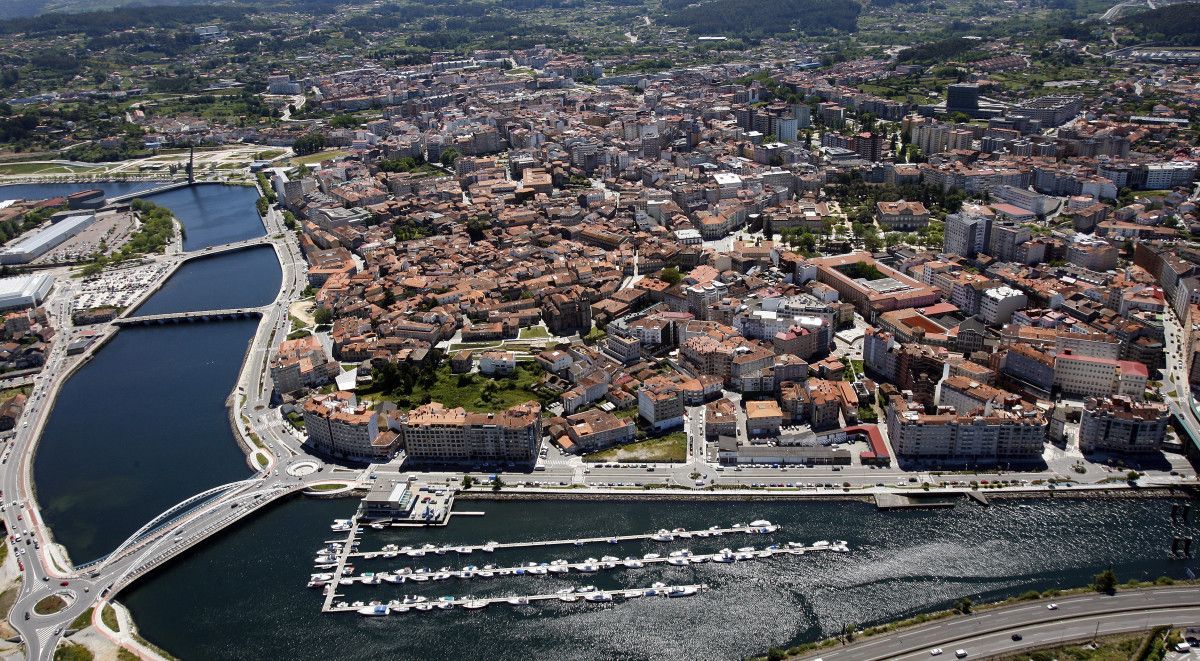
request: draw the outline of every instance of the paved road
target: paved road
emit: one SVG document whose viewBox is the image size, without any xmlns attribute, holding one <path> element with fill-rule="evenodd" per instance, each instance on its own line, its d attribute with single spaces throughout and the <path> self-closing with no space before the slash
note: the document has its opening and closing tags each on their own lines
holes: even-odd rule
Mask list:
<svg viewBox="0 0 1200 661">
<path fill-rule="evenodd" d="M 1127 631 L 1148 628 L 1161 623 L 1188 625 L 1200 622 L 1200 587 L 1171 588 L 1122 591 L 1113 596 L 1090 594 L 1058 600 L 1056 610 L 1048 610 L 1049 600 L 1040 600 L 989 610 L 902 630 L 888 635 L 873 637 L 857 644 L 812 653 L 804 658 L 837 659 L 860 661 L 906 658 L 931 658 L 931 648 L 940 648 L 952 659 L 956 649 L 965 649 L 970 656 L 981 656 L 1093 635 L 1099 622 L 1101 634 L 1110 629 Z M 1012 633 L 1020 633 L 1025 640 L 1012 642 Z"/>
</svg>

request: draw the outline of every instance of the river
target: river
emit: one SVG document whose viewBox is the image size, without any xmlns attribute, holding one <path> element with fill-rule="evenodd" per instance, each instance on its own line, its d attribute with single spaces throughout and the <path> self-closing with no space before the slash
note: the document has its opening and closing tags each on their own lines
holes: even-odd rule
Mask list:
<svg viewBox="0 0 1200 661">
<path fill-rule="evenodd" d="M 63 385 L 39 443 L 33 467 L 35 485 L 46 522 L 77 564 L 107 553 L 155 515 L 191 495 L 216 485 L 248 477 L 250 471 L 230 426 L 226 400 L 233 387 L 257 320 L 243 320 L 204 324 L 124 329 Z M 258 248 L 196 260 L 184 265 L 138 311 L 146 314 L 268 304 L 277 295 L 282 273 L 272 248 Z M 254 207 L 256 192 L 250 187 L 203 185 L 148 197 L 152 201 L 171 209 L 188 230 L 184 248 L 192 250 L 263 235 L 265 231 Z M 98 186 L 112 196 L 155 185 L 115 183 L 0 187 L 0 197 L 49 197 Z"/>
<path fill-rule="evenodd" d="M 365 532 L 362 550 L 378 550 L 383 544 L 474 543 L 644 533 L 664 527 L 696 529 L 766 518 L 785 527 L 771 537 L 741 535 L 666 544 L 652 542 L 502 551 L 492 554 L 434 556 L 423 566 L 465 566 L 639 554 L 689 547 L 696 552 L 732 547 L 824 539 L 847 539 L 852 550 L 846 554 L 813 553 L 725 565 L 628 569 L 566 577 L 520 577 L 418 584 L 340 587 L 348 599 L 397 598 L 406 593 L 491 596 L 553 592 L 563 587 L 589 584 L 604 588 L 706 582 L 713 590 L 689 599 L 646 599 L 606 605 L 553 603 L 516 609 L 497 604 L 482 612 L 415 612 L 374 619 L 351 614 L 321 615 L 319 591 L 305 588 L 314 552 L 335 535 L 327 529 L 331 519 L 351 515 L 357 501 L 296 499 L 283 503 L 140 582 L 121 596 L 146 637 L 184 659 L 290 658 L 359 661 L 374 659 L 739 659 L 773 646 L 817 639 L 850 624 L 867 625 L 950 605 L 962 595 L 989 601 L 1029 590 L 1079 586 L 1110 566 L 1121 580 L 1184 575 L 1185 563 L 1168 558 L 1172 529 L 1170 500 L 1120 499 L 999 501 L 987 508 L 965 503 L 946 510 L 878 512 L 872 505 L 855 502 L 688 503 L 684 502 L 459 502 L 458 509 L 487 511 L 484 517 L 456 517 L 447 528 Z M 355 560 L 357 571 L 394 569 L 408 564 L 402 559 Z"/>
</svg>

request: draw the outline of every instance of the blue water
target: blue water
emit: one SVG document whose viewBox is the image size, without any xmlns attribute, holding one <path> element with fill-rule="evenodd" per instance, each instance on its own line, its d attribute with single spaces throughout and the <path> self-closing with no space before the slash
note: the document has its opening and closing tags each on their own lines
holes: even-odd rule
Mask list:
<svg viewBox="0 0 1200 661">
<path fill-rule="evenodd" d="M 19 184 L 0 186 L 0 199 L 43 199 L 58 196 L 63 196 L 83 190 L 96 189 L 104 190 L 107 197 L 111 197 L 137 191 L 157 187 L 166 182 L 97 182 L 94 183 Z"/>
<path fill-rule="evenodd" d="M 79 564 L 108 553 L 144 523 L 176 503 L 213 486 L 246 477 L 250 471 L 231 428 L 226 400 L 235 384 L 247 346 L 256 329 L 256 319 L 203 324 L 124 329 L 66 382 L 57 398 L 34 458 L 34 480 L 43 514 L 55 537 Z M 185 266 L 142 307 L 157 312 L 236 307 L 269 303 L 278 291 L 281 274 L 273 249 L 261 248 L 198 260 Z M 153 201 L 170 208 L 187 228 L 186 248 L 193 249 L 260 236 L 265 232 L 254 206 L 254 189 L 219 185 L 204 185 L 153 196 Z M 63 193 L 63 188 L 53 184 L 25 192 L 39 198 Z M 111 194 L 125 192 L 129 185 L 114 185 Z"/>
<path fill-rule="evenodd" d="M 738 535 L 663 544 L 647 542 L 501 551 L 491 554 L 430 556 L 424 559 L 355 559 L 356 572 L 393 570 L 405 566 L 512 565 L 523 562 L 661 553 L 686 547 L 697 553 L 728 547 L 826 539 L 847 539 L 851 553 L 776 557 L 730 565 L 654 566 L 581 575 L 486 579 L 416 584 L 338 587 L 345 601 L 400 598 L 405 594 L 499 596 L 552 593 L 564 587 L 641 588 L 659 580 L 668 584 L 707 583 L 712 590 L 688 599 L 647 598 L 614 604 L 493 605 L 484 611 L 415 612 L 374 619 L 351 614 L 322 615 L 320 591 L 305 588 L 314 552 L 332 537 L 328 524 L 355 511 L 356 500 L 309 500 L 296 498 L 256 517 L 160 570 L 117 597 L 130 608 L 143 635 L 183 659 L 271 659 L 368 661 L 378 659 L 569 659 L 573 661 L 741 659 L 765 653 L 769 647 L 819 639 L 850 625 L 869 625 L 949 606 L 957 599 L 994 600 L 1023 592 L 1086 585 L 1094 574 L 1112 567 L 1120 580 L 1180 577 L 1196 562 L 1175 560 L 1167 554 L 1173 534 L 1194 534 L 1196 527 L 1171 524 L 1171 500 L 1123 499 L 998 501 L 988 508 L 966 503 L 944 510 L 881 512 L 861 502 L 780 502 L 546 501 L 460 502 L 460 509 L 486 511 L 484 517 L 458 517 L 447 528 L 364 531 L 362 550 L 378 550 L 383 544 L 482 543 L 642 533 L 679 526 L 695 529 L 764 517 L 784 527 L 771 537 Z"/>
<path fill-rule="evenodd" d="M 263 306 L 273 301 L 280 289 L 281 269 L 273 247 L 261 247 L 215 256 L 191 260 L 178 269 L 159 291 L 154 294 L 135 311 L 140 315 Z"/>
<path fill-rule="evenodd" d="M 240 241 L 265 235 L 265 229 L 255 207 L 258 196 L 257 190 L 251 187 L 210 184 L 204 184 L 159 194 L 146 198 L 156 204 L 170 208 L 185 227 L 184 249 L 189 251 L 226 243 Z"/>
<path fill-rule="evenodd" d="M 257 326 L 255 319 L 215 323 L 123 329 L 63 386 L 37 449 L 34 464 L 34 479 L 44 519 L 77 564 L 105 555 L 152 517 L 192 495 L 216 485 L 248 477 L 249 470 L 233 435 L 225 402 L 234 385 L 245 349 Z"/>
</svg>

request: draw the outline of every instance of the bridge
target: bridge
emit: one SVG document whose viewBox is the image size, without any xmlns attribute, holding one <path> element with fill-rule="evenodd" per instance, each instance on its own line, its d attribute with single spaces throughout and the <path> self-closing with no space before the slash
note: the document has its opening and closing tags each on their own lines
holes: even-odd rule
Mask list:
<svg viewBox="0 0 1200 661">
<path fill-rule="evenodd" d="M 144 326 L 185 323 L 202 323 L 216 321 L 256 318 L 260 318 L 263 313 L 261 308 L 239 308 L 237 309 L 222 309 L 158 314 L 127 317 L 113 320 L 113 324 L 119 326 Z"/>
<path fill-rule="evenodd" d="M 189 187 L 192 183 L 185 180 L 184 181 L 174 182 L 150 189 L 123 194 L 106 199 L 106 206 L 130 201 L 137 198 L 144 198 L 153 195 Z"/>
<path fill-rule="evenodd" d="M 267 246 L 271 245 L 271 241 L 269 237 L 264 235 L 260 237 L 222 244 L 217 245 L 198 250 L 189 251 L 183 254 L 181 262 L 185 262 L 190 260 L 230 253 L 262 246 Z"/>
</svg>

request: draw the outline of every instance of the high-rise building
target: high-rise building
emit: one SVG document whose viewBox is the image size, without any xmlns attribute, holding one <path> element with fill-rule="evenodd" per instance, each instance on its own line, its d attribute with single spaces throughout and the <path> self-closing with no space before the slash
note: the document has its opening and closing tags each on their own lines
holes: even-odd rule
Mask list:
<svg viewBox="0 0 1200 661">
<path fill-rule="evenodd" d="M 986 251 L 990 225 L 990 219 L 985 216 L 962 212 L 948 215 L 945 220 L 943 251 L 948 254 L 973 257 L 982 251 Z"/>
</svg>

